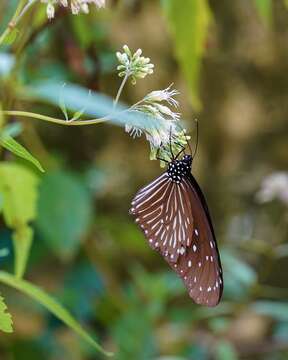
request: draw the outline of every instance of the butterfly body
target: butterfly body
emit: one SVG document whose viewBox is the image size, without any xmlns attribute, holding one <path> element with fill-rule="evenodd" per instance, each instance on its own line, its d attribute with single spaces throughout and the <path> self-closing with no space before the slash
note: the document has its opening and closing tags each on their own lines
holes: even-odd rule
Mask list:
<svg viewBox="0 0 288 360">
<path fill-rule="evenodd" d="M 222 295 L 223 285 L 221 262 L 211 218 L 205 198 L 197 182 L 191 173 L 192 159 L 191 155 L 184 155 L 182 159 L 173 159 L 168 165 L 167 171 L 147 186 L 139 190 L 132 202 L 131 214 L 135 216 L 135 220 L 142 230 L 151 248 L 159 252 L 173 269 L 182 279 L 191 297 L 196 303 L 210 306 L 214 306 L 218 304 Z"/>
<path fill-rule="evenodd" d="M 180 184 L 181 181 L 183 177 L 187 176 L 191 173 L 192 161 L 192 157 L 189 155 L 185 155 L 182 160 L 174 160 L 169 163 L 167 171 L 169 178 L 172 182 Z"/>
</svg>

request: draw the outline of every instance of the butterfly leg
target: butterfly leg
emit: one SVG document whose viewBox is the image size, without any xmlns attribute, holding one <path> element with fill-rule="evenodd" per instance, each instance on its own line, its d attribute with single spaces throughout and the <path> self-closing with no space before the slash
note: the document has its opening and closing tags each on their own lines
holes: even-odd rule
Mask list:
<svg viewBox="0 0 288 360">
<path fill-rule="evenodd" d="M 159 156 L 160 148 L 158 148 L 156 155 L 156 159 L 162 161 L 166 163 L 170 163 L 168 161 L 160 157 Z"/>
<path fill-rule="evenodd" d="M 182 145 L 182 144 L 175 142 L 175 144 L 179 146 L 181 148 L 180 153 L 179 151 L 175 158 L 176 160 L 185 150 L 185 146 Z"/>
</svg>

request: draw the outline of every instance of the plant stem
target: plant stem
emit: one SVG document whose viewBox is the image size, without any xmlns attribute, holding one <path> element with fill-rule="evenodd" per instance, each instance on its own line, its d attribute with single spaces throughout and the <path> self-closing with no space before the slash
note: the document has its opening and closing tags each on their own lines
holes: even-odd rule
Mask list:
<svg viewBox="0 0 288 360">
<path fill-rule="evenodd" d="M 32 118 L 49 122 L 62 125 L 69 126 L 91 125 L 105 122 L 111 119 L 111 117 L 110 116 L 106 116 L 101 118 L 95 119 L 86 120 L 70 121 L 59 119 L 44 115 L 36 113 L 29 112 L 23 111 L 1 111 L 2 114 L 12 116 L 16 116 L 23 117 Z"/>
<path fill-rule="evenodd" d="M 133 111 L 135 107 L 136 106 L 142 102 L 144 100 L 140 100 L 140 101 L 133 105 L 127 109 L 112 113 L 103 117 L 95 119 L 83 120 L 66 120 L 55 118 L 48 116 L 36 113 L 28 112 L 24 111 L 10 110 L 1 110 L 0 108 L 0 117 L 1 119 L 1 115 L 16 116 L 21 117 L 32 118 L 49 122 L 61 125 L 70 126 L 77 126 L 92 125 L 106 122 L 110 120 L 111 120 L 112 114 L 114 118 L 117 114 L 122 114 L 126 112 Z"/>
<path fill-rule="evenodd" d="M 116 108 L 125 85 L 130 75 L 130 74 L 131 73 L 127 72 L 124 77 L 120 86 L 115 99 L 114 102 L 113 108 Z"/>
<path fill-rule="evenodd" d="M 129 111 L 134 110 L 137 108 L 138 104 L 139 105 L 145 102 L 145 101 L 146 100 L 142 99 L 140 100 L 131 106 L 128 110 L 131 110 Z"/>
<path fill-rule="evenodd" d="M 39 0 L 30 0 L 26 3 L 27 0 L 20 0 L 13 16 L 7 27 L 0 37 L 0 46 L 2 45 L 5 40 L 9 35 L 15 28 L 21 19 L 31 6 Z"/>
</svg>

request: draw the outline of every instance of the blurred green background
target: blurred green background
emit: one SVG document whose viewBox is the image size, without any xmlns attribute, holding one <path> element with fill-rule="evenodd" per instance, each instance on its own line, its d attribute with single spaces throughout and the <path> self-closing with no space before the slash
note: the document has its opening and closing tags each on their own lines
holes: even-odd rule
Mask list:
<svg viewBox="0 0 288 360">
<path fill-rule="evenodd" d="M 63 127 L 31 119 L 9 118 L 21 122 L 24 129 L 19 139 L 40 160 L 46 171 L 40 178 L 37 217 L 33 224 L 35 232 L 26 278 L 43 288 L 61 302 L 105 348 L 114 351 L 116 360 L 225 360 L 248 359 L 280 360 L 288 359 L 288 231 L 288 204 L 287 185 L 275 187 L 272 179 L 263 185 L 274 188 L 270 201 L 264 202 L 259 191 L 266 176 L 288 170 L 288 3 L 283 0 L 210 0 L 203 9 L 205 1 L 176 1 L 134 0 L 109 1 L 107 9 L 85 15 L 73 16 L 63 9 L 58 10 L 53 22 L 46 21 L 44 4 L 37 6 L 22 20 L 26 30 L 13 46 L 0 54 L 0 92 L 5 108 L 37 112 L 63 118 L 58 106 L 34 94 L 32 99 L 24 96 L 40 82 L 48 80 L 56 85 L 70 82 L 115 97 L 120 81 L 115 71 L 117 64 L 115 54 L 125 44 L 135 50 L 140 47 L 155 65 L 155 74 L 126 87 L 122 100 L 128 104 L 134 103 L 150 91 L 163 89 L 172 83 L 180 92 L 180 110 L 188 128 L 193 129 L 195 117 L 200 121 L 200 146 L 193 164 L 193 172 L 206 195 L 214 222 L 223 263 L 225 284 L 223 300 L 218 307 L 211 309 L 194 305 L 185 291 L 181 281 L 168 268 L 161 258 L 150 250 L 143 236 L 128 213 L 131 200 L 138 189 L 152 180 L 162 171 L 158 162 L 149 161 L 149 147 L 143 138 L 134 140 L 120 127 L 109 124 L 79 127 Z M 0 335 L 0 360 L 88 360 L 104 359 L 52 315 L 30 299 L 10 288 L 0 286 L 14 321 L 14 334 Z M 14 254 L 11 242 L 11 232 L 0 218 L 0 246 L 10 250 L 9 255 L 0 258 L 1 269 L 12 271 Z M 0 6 L 0 27 L 2 32 L 14 11 L 17 1 L 2 0 Z M 16 161 L 39 175 L 28 163 L 14 159 L 11 154 L 1 151 L 1 160 Z M 6 79 L 15 58 L 17 65 Z"/>
</svg>

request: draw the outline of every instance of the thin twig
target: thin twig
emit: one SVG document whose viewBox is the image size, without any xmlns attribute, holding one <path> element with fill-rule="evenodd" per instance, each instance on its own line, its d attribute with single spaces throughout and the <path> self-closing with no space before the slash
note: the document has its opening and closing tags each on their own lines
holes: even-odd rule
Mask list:
<svg viewBox="0 0 288 360">
<path fill-rule="evenodd" d="M 48 116 L 40 114 L 30 112 L 22 111 L 13 111 L 15 110 L 10 111 L 4 110 L 6 111 L 1 111 L 2 114 L 12 116 L 16 116 L 23 117 L 32 118 L 49 122 L 62 125 L 68 126 L 75 125 L 73 126 L 85 125 L 89 125 L 101 123 L 105 122 L 111 119 L 111 115 L 96 119 L 85 120 L 71 121 L 55 118 Z"/>
<path fill-rule="evenodd" d="M 116 108 L 125 85 L 130 75 L 130 73 L 128 72 L 126 72 L 124 79 L 123 79 L 118 91 L 115 99 L 113 104 L 113 108 Z"/>
<path fill-rule="evenodd" d="M 2 45 L 5 40 L 15 28 L 21 19 L 32 5 L 38 1 L 39 0 L 29 0 L 24 6 L 24 4 L 26 0 L 20 0 L 20 1 L 12 18 L 7 27 L 0 37 L 0 46 Z"/>
</svg>

